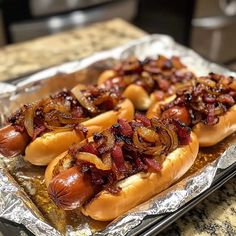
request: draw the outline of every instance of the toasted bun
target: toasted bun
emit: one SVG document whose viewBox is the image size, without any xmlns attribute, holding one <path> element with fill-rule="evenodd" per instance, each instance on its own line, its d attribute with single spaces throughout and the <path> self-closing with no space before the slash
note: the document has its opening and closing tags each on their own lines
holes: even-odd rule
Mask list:
<svg viewBox="0 0 236 236">
<path fill-rule="evenodd" d="M 120 193 L 116 195 L 113 195 L 107 191 L 103 191 L 99 193 L 87 204 L 82 208 L 82 213 L 96 220 L 103 221 L 109 221 L 114 219 L 125 212 L 143 202 L 149 199 L 167 188 L 175 182 L 191 167 L 195 160 L 197 156 L 199 146 L 198 141 L 195 134 L 193 132 L 191 135 L 191 141 L 189 145 L 183 146 L 177 149 L 168 155 L 165 160 L 163 164 L 162 170 L 158 173 L 154 172 L 150 173 L 139 173 L 129 177 L 126 179 L 119 182 L 118 184 L 122 189 Z"/>
<path fill-rule="evenodd" d="M 45 183 L 48 188 L 49 183 L 52 179 L 54 176 L 54 171 L 59 162 L 66 158 L 66 155 L 69 153 L 66 151 L 62 153 L 52 160 L 48 165 L 45 172 Z"/>
<path fill-rule="evenodd" d="M 24 159 L 30 162 L 35 165 L 47 165 L 56 157 L 63 152 L 67 150 L 70 145 L 74 143 L 77 143 L 84 139 L 83 135 L 77 133 L 73 130 L 74 131 L 55 132 L 57 131 L 46 133 L 40 137 L 37 138 L 26 147 Z M 114 111 L 114 110 L 106 112 L 86 121 L 81 123 L 83 125 L 88 129 L 88 137 L 94 133 L 99 132 L 111 126 L 117 122 L 118 118 L 124 118 L 128 120 L 132 119 L 134 115 L 134 108 L 131 102 L 127 98 L 121 103 L 119 105 L 120 110 Z"/>
<path fill-rule="evenodd" d="M 199 145 L 202 147 L 206 147 L 214 145 L 221 141 L 228 136 L 236 131 L 236 106 L 235 104 L 232 108 L 223 115 L 219 117 L 219 122 L 216 124 L 212 126 L 206 125 L 202 123 L 198 123 L 198 124 L 194 126 L 193 131 L 197 136 L 199 141 Z"/>
<path fill-rule="evenodd" d="M 131 100 L 134 105 L 135 108 L 139 110 L 147 110 L 151 104 L 153 100 L 153 98 L 155 102 L 154 96 L 150 96 L 144 88 L 138 85 L 132 84 L 128 86 L 127 87 L 123 93 L 124 96 Z M 98 81 L 98 85 L 102 85 L 105 81 L 115 76 L 116 76 L 116 72 L 112 70 L 106 70 L 100 75 Z"/>
<path fill-rule="evenodd" d="M 134 84 L 132 84 L 128 86 L 123 93 L 123 95 L 131 100 L 134 105 L 135 108 L 139 110 L 147 110 L 151 104 L 152 102 L 150 97 L 146 90 L 142 87 Z"/>
<path fill-rule="evenodd" d="M 102 85 L 105 81 L 111 78 L 116 76 L 116 72 L 113 70 L 105 70 L 105 71 L 101 73 L 98 79 L 97 83 L 98 85 Z"/>
<path fill-rule="evenodd" d="M 33 142 L 28 145 L 25 151 L 25 154 L 24 159 L 35 165 L 37 165 L 41 166 L 46 165 L 61 153 L 65 151 L 69 146 L 70 145 L 76 142 L 80 142 L 83 138 L 83 135 L 78 134 L 73 130 L 74 131 L 58 132 L 51 132 L 47 133 L 40 137 L 35 139 Z"/>
</svg>

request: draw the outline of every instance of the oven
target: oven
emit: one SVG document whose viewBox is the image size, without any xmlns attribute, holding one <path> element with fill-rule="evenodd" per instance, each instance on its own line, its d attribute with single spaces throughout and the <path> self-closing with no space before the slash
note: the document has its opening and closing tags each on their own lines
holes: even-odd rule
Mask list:
<svg viewBox="0 0 236 236">
<path fill-rule="evenodd" d="M 236 0 L 196 0 L 196 4 L 195 13 L 194 17 L 192 21 L 192 34 L 191 47 L 208 59 L 219 63 L 223 63 L 229 65 L 235 65 L 233 69 L 236 69 L 236 49 L 235 45 L 236 39 Z"/>
<path fill-rule="evenodd" d="M 51 34 L 75 27 L 80 27 L 91 23 L 110 19 L 115 17 L 119 17 L 129 21 L 133 19 L 137 10 L 137 0 L 19 0 L 2 0 L 0 18 L 0 25 L 2 21 L 2 30 L 3 32 L 0 37 L 0 42 L 4 40 L 7 43 L 13 43 L 23 41 L 45 35 Z"/>
</svg>

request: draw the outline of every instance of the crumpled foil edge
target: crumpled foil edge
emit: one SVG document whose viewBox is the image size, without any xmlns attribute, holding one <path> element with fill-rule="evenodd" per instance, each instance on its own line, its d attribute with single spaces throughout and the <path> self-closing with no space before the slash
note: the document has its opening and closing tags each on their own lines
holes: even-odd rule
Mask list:
<svg viewBox="0 0 236 236">
<path fill-rule="evenodd" d="M 0 217 L 14 222 L 19 224 L 23 224 L 26 228 L 36 235 L 44 235 L 57 236 L 62 235 L 58 231 L 44 221 L 43 217 L 36 207 L 31 201 L 23 190 L 19 186 L 12 177 L 7 171 L 6 169 L 0 168 Z"/>
</svg>

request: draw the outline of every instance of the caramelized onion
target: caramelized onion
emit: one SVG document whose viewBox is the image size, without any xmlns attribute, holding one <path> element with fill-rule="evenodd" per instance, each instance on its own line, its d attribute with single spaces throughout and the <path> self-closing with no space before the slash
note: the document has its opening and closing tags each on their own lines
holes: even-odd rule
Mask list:
<svg viewBox="0 0 236 236">
<path fill-rule="evenodd" d="M 94 134 L 93 138 L 96 143 L 96 146 L 98 153 L 103 154 L 108 151 L 112 149 L 114 146 L 115 141 L 114 137 L 110 131 L 111 130 L 104 130 L 102 133 Z"/>
<path fill-rule="evenodd" d="M 103 136 L 106 137 L 106 146 L 108 150 L 109 148 L 109 150 L 113 148 L 115 143 L 115 141 L 114 137 L 110 131 L 109 130 L 105 130 L 103 133 Z"/>
<path fill-rule="evenodd" d="M 95 104 L 93 105 L 98 105 L 103 103 L 103 102 L 107 101 L 109 97 L 109 93 L 107 92 L 103 94 L 95 99 L 93 103 Z"/>
<path fill-rule="evenodd" d="M 110 170 L 111 168 L 111 167 L 107 162 L 106 164 L 102 162 L 102 160 L 95 155 L 90 153 L 83 152 L 79 152 L 76 156 L 77 160 L 88 162 L 95 165 L 96 168 L 102 170 Z"/>
<path fill-rule="evenodd" d="M 63 113 L 65 113 L 69 111 L 69 107 L 66 106 L 61 104 L 58 102 L 54 103 L 56 102 L 53 102 L 53 100 L 49 100 L 49 101 L 48 103 L 46 99 L 45 103 L 44 101 L 42 105 L 43 107 L 43 112 L 46 113 L 50 112 L 51 110 L 55 110 L 59 111 Z"/>
<path fill-rule="evenodd" d="M 49 125 L 48 126 L 45 122 L 45 127 L 49 130 L 61 132 L 69 131 L 73 130 L 74 127 L 73 126 L 69 126 L 68 124 L 68 126 L 60 127 Z"/>
<path fill-rule="evenodd" d="M 114 125 L 111 129 L 93 135 L 93 140 L 87 140 L 69 149 L 69 154 L 76 160 L 76 165 L 78 165 L 82 171 L 90 176 L 94 186 L 99 189 L 103 188 L 113 193 L 117 193 L 120 191 L 114 187 L 117 181 L 142 171 L 146 172 L 150 168 L 156 171 L 160 171 L 164 158 L 180 144 L 188 143 L 190 134 L 183 123 L 181 127 L 179 121 L 168 120 L 162 121 L 154 118 L 150 120 L 146 118 L 144 123 L 148 123 L 148 127 L 143 126 L 142 122 L 138 119 L 128 122 L 124 120 L 119 120 L 119 123 Z M 128 129 L 127 133 L 122 129 Z M 144 120 L 142 116 L 140 120 Z"/>
<path fill-rule="evenodd" d="M 152 123 L 156 128 L 159 134 L 160 140 L 163 146 L 164 144 L 165 148 L 165 151 L 168 152 L 172 151 L 173 150 L 178 147 L 178 137 L 175 131 L 174 132 L 174 127 L 173 127 L 170 125 L 163 125 L 160 121 L 156 119 L 152 119 L 151 121 Z"/>
<path fill-rule="evenodd" d="M 145 141 L 149 142 L 154 143 L 159 140 L 159 137 L 157 133 L 153 130 L 149 128 L 144 127 L 141 127 L 137 128 L 137 131 L 140 137 L 141 136 Z"/>
<path fill-rule="evenodd" d="M 108 152 L 102 155 L 102 161 L 105 165 L 110 167 L 111 169 L 112 165 L 112 158 L 110 153 Z"/>
<path fill-rule="evenodd" d="M 208 77 L 198 77 L 197 80 L 199 83 L 203 84 L 212 88 L 214 88 L 216 86 L 216 82 L 212 80 L 207 78 Z"/>
<path fill-rule="evenodd" d="M 133 135 L 133 142 L 136 147 L 141 149 L 142 150 L 146 149 L 148 146 L 148 144 L 144 142 L 142 142 L 139 140 L 139 136 L 137 130 L 136 130 Z"/>
<path fill-rule="evenodd" d="M 168 152 L 170 152 L 178 147 L 178 137 L 175 131 L 167 128 L 164 128 L 166 132 L 166 134 L 167 132 L 170 138 L 170 142 L 171 144 L 168 150 Z"/>
<path fill-rule="evenodd" d="M 76 87 L 71 90 L 71 91 L 73 94 L 77 99 L 82 106 L 89 111 L 93 113 L 96 113 L 97 112 L 97 108 L 96 107 L 92 102 L 87 99 L 81 91 L 79 87 Z"/>
<path fill-rule="evenodd" d="M 26 108 L 25 115 L 24 125 L 30 137 L 33 137 L 34 135 L 34 116 L 36 105 L 37 104 L 33 104 L 33 105 Z"/>
<path fill-rule="evenodd" d="M 134 57 L 131 57 L 127 60 L 126 60 L 122 66 L 122 69 L 125 70 L 123 71 L 127 73 L 133 71 L 138 71 L 136 70 L 140 69 L 141 64 L 140 63 L 138 59 Z"/>
<path fill-rule="evenodd" d="M 221 106 L 215 107 L 214 110 L 214 116 L 218 116 L 224 113 L 225 111 L 226 113 L 226 106 L 225 108 L 222 104 Z"/>
<path fill-rule="evenodd" d="M 186 108 L 191 118 L 191 122 L 187 125 L 192 126 L 200 122 L 201 122 L 207 125 L 215 125 L 219 120 L 219 116 L 224 114 L 229 108 L 235 105 L 236 91 L 236 83 L 233 77 L 225 76 L 218 74 L 211 73 L 207 76 L 203 77 L 199 77 L 196 82 L 190 89 L 183 91 L 178 91 L 176 99 L 169 103 L 161 107 L 162 113 L 163 114 L 167 113 L 167 118 L 170 118 L 171 113 L 167 111 L 173 109 L 177 106 Z"/>
<path fill-rule="evenodd" d="M 229 87 L 235 91 L 236 91 L 236 80 L 234 78 L 232 82 L 229 86 Z"/>
<path fill-rule="evenodd" d="M 60 114 L 59 113 L 58 118 L 61 124 L 77 124 L 85 121 L 89 119 L 90 118 L 75 118 L 68 116 L 70 117 L 66 117 L 64 114 Z"/>
<path fill-rule="evenodd" d="M 144 154 L 148 155 L 157 156 L 161 155 L 163 152 L 165 148 L 165 146 L 160 144 L 160 143 L 158 144 L 154 147 L 148 147 L 144 150 Z"/>
</svg>

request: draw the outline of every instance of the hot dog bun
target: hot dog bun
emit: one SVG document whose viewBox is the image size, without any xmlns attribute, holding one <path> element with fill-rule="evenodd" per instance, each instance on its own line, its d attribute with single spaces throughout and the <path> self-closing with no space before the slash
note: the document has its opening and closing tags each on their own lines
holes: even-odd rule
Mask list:
<svg viewBox="0 0 236 236">
<path fill-rule="evenodd" d="M 66 150 L 71 144 L 79 142 L 84 139 L 83 135 L 77 133 L 73 130 L 74 131 L 55 132 L 57 131 L 50 132 L 43 135 L 37 138 L 26 147 L 24 159 L 30 162 L 35 165 L 48 165 L 53 159 Z M 124 118 L 128 120 L 132 119 L 134 115 L 134 108 L 132 103 L 127 99 L 126 99 L 118 105 L 119 109 L 115 112 L 114 110 L 106 112 L 86 121 L 81 123 L 81 124 L 87 128 L 88 132 L 88 137 L 94 133 L 99 132 L 109 127 L 113 124 L 116 123 L 119 118 Z"/>
<path fill-rule="evenodd" d="M 54 177 L 54 173 L 55 169 L 59 162 L 60 163 L 63 159 L 63 162 L 66 158 L 66 155 L 69 153 L 66 151 L 62 153 L 52 160 L 48 165 L 45 172 L 45 183 L 48 188 L 49 183 L 52 179 Z M 70 160 L 68 160 L 68 163 L 70 163 Z"/>
<path fill-rule="evenodd" d="M 129 177 L 117 183 L 122 189 L 120 193 L 114 195 L 106 191 L 101 191 L 88 203 L 82 207 L 82 213 L 87 216 L 100 221 L 107 221 L 112 220 L 128 210 L 149 199 L 153 196 L 167 188 L 181 177 L 192 165 L 198 153 L 198 141 L 195 134 L 191 132 L 191 140 L 189 145 L 181 146 L 167 156 L 162 166 L 161 172 L 150 172 L 146 173 L 142 172 Z M 58 165 L 63 170 L 61 171 L 71 168 L 70 160 L 70 156 L 65 152 L 53 160 L 48 166 L 45 173 L 45 177 L 46 185 L 48 186 L 50 182 L 57 174 Z"/>
<path fill-rule="evenodd" d="M 219 120 L 217 124 L 213 125 L 206 125 L 203 123 L 199 123 L 194 126 L 192 130 L 197 135 L 199 142 L 199 146 L 202 147 L 207 147 L 212 146 L 223 140 L 225 138 L 236 131 L 236 105 L 234 105 L 223 115 L 219 117 Z M 148 110 L 146 115 L 148 118 L 157 117 L 161 118 L 161 112 L 160 108 L 161 106 L 170 102 L 170 100 L 166 99 L 166 100 L 162 102 L 158 102 L 152 105 Z"/>
<path fill-rule="evenodd" d="M 123 93 L 123 95 L 130 99 L 133 103 L 136 109 L 141 110 L 147 110 L 153 102 L 160 101 L 167 97 L 173 95 L 176 91 L 180 90 L 184 87 L 189 87 L 195 82 L 195 75 L 186 68 L 177 57 L 166 58 L 165 56 L 160 55 L 155 59 L 147 58 L 141 62 L 136 57 L 131 57 L 126 60 L 121 61 L 119 65 L 114 67 L 114 69 L 105 70 L 98 78 L 98 85 L 101 87 L 117 89 Z"/>
<path fill-rule="evenodd" d="M 199 145 L 202 147 L 207 147 L 212 146 L 223 140 L 225 138 L 236 131 L 236 105 L 234 105 L 223 115 L 219 117 L 219 119 L 218 123 L 212 126 L 206 125 L 202 123 L 199 123 L 193 127 L 193 131 L 197 136 L 199 141 Z"/>
<path fill-rule="evenodd" d="M 113 70 L 106 70 L 102 72 L 99 76 L 98 81 L 97 80 L 98 85 L 100 85 L 104 84 L 105 81 L 111 78 L 116 76 L 118 74 Z"/>
<path fill-rule="evenodd" d="M 193 132 L 191 135 L 191 141 L 189 145 L 178 148 L 167 156 L 163 164 L 161 172 L 157 173 L 156 172 L 150 173 L 139 173 L 129 177 L 119 182 L 118 185 L 122 188 L 121 192 L 117 195 L 113 195 L 107 191 L 103 191 L 98 194 L 87 204 L 82 208 L 82 213 L 87 216 L 100 221 L 107 221 L 112 220 L 130 209 L 147 200 L 164 190 L 179 179 L 191 166 L 194 162 L 197 156 L 198 150 L 198 141 L 196 136 Z"/>
<path fill-rule="evenodd" d="M 131 100 L 134 105 L 135 108 L 139 110 L 147 110 L 150 106 L 152 102 L 151 95 L 150 97 L 146 90 L 142 87 L 134 84 L 131 85 L 130 85 L 124 90 L 123 95 Z"/>
<path fill-rule="evenodd" d="M 139 110 L 147 110 L 151 104 L 153 99 L 154 99 L 154 96 L 150 96 L 144 88 L 140 86 L 135 84 L 130 84 L 132 85 L 127 86 L 123 93 L 124 96 L 131 100 L 134 105 L 135 108 Z M 107 80 L 111 78 L 112 77 L 116 76 L 116 72 L 112 70 L 106 70 L 100 75 L 98 81 L 98 85 L 102 86 L 105 82 Z"/>
</svg>

